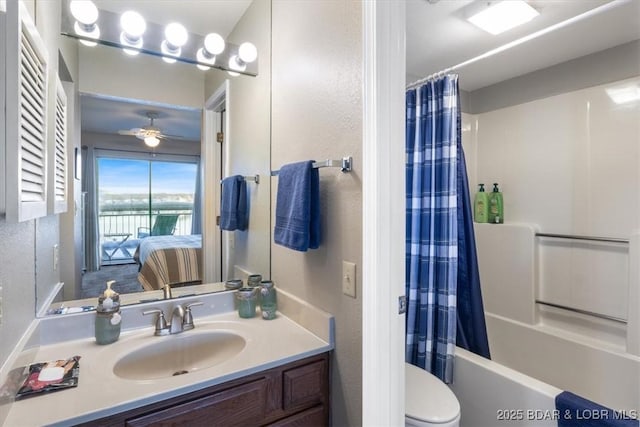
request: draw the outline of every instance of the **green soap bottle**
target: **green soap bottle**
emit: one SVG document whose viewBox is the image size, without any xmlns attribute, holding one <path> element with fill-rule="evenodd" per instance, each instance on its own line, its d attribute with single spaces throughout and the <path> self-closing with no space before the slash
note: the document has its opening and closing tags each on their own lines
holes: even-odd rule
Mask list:
<svg viewBox="0 0 640 427">
<path fill-rule="evenodd" d="M 484 184 L 480 183 L 479 186 L 479 191 L 476 193 L 474 201 L 474 216 L 475 222 L 482 223 L 487 223 L 488 221 L 489 198 L 484 188 Z"/>
<path fill-rule="evenodd" d="M 489 205 L 488 222 L 490 223 L 499 224 L 504 223 L 503 194 L 499 190 L 498 183 L 494 183 L 494 187 L 492 192 L 489 198 Z"/>
</svg>

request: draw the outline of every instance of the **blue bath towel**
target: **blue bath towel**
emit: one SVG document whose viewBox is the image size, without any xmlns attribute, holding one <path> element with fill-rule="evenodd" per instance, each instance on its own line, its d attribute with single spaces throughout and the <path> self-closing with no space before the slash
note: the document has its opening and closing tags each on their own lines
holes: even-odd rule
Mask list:
<svg viewBox="0 0 640 427">
<path fill-rule="evenodd" d="M 319 175 L 318 170 L 313 168 L 313 160 L 284 165 L 279 171 L 276 205 L 276 218 L 274 232 L 274 241 L 278 244 L 299 251 L 318 248 L 320 243 L 320 218 L 319 195 Z"/>
<path fill-rule="evenodd" d="M 619 413 L 569 392 L 565 391 L 556 396 L 555 400 L 556 408 L 558 411 L 558 427 L 639 427 L 638 420 L 626 418 L 625 414 Z M 632 414 L 635 418 L 638 414 Z"/>
<path fill-rule="evenodd" d="M 229 231 L 238 230 L 245 231 L 248 227 L 248 211 L 246 183 L 243 176 L 239 175 L 235 175 L 226 178 L 222 180 L 221 204 L 220 229 Z"/>
</svg>

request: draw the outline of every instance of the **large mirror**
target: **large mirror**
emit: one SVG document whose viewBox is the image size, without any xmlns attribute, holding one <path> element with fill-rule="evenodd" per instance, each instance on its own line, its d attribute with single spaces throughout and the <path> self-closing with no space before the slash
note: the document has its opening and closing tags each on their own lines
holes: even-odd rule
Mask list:
<svg viewBox="0 0 640 427">
<path fill-rule="evenodd" d="M 189 63 L 166 63 L 160 57 L 144 54 L 128 55 L 118 48 L 100 45 L 87 46 L 77 41 L 77 78 L 72 82 L 78 94 L 74 121 L 68 127 L 81 135 L 76 141 L 73 170 L 74 178 L 75 209 L 60 216 L 58 256 L 62 289 L 51 289 L 36 280 L 38 313 L 46 315 L 72 312 L 95 305 L 109 280 L 116 280 L 113 289 L 120 293 L 123 304 L 135 303 L 169 296 L 162 285 L 172 283 L 171 297 L 224 290 L 223 280 L 255 274 L 270 278 L 270 45 L 271 2 L 265 0 L 221 1 L 100 1 L 94 1 L 98 9 L 116 13 L 134 9 L 151 22 L 162 24 L 178 21 L 195 34 L 218 33 L 230 43 L 252 42 L 258 49 L 258 76 L 233 75 L 218 69 L 203 70 Z M 217 223 L 220 214 L 221 180 L 232 175 L 245 176 L 248 223 L 246 230 L 222 231 Z M 45 252 L 53 236 L 37 235 L 37 245 Z"/>
</svg>

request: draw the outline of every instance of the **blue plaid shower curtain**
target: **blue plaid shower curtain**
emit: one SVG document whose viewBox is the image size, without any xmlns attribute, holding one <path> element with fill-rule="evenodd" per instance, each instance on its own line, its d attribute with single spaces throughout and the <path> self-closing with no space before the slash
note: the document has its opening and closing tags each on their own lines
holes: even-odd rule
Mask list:
<svg viewBox="0 0 640 427">
<path fill-rule="evenodd" d="M 452 382 L 454 349 L 456 342 L 456 299 L 458 264 L 458 231 L 457 218 L 458 202 L 457 147 L 461 144 L 458 126 L 458 84 L 457 75 L 449 75 L 428 83 L 416 90 L 409 90 L 406 95 L 406 152 L 407 156 L 406 179 L 406 289 L 408 300 L 406 323 L 406 361 L 429 371 L 447 383 Z"/>
</svg>

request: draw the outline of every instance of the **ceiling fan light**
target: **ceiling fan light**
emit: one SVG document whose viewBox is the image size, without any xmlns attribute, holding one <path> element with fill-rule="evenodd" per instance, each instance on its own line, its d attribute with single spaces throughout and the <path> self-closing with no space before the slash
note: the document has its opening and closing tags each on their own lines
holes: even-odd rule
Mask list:
<svg viewBox="0 0 640 427">
<path fill-rule="evenodd" d="M 156 136 L 150 135 L 152 136 L 146 136 L 144 139 L 145 144 L 150 147 L 153 148 L 158 146 L 160 141 Z"/>
<path fill-rule="evenodd" d="M 521 0 L 510 0 L 508 1 L 489 2 L 487 7 L 467 19 L 472 23 L 487 32 L 496 35 L 529 21 L 540 14 L 526 2 Z"/>
</svg>

